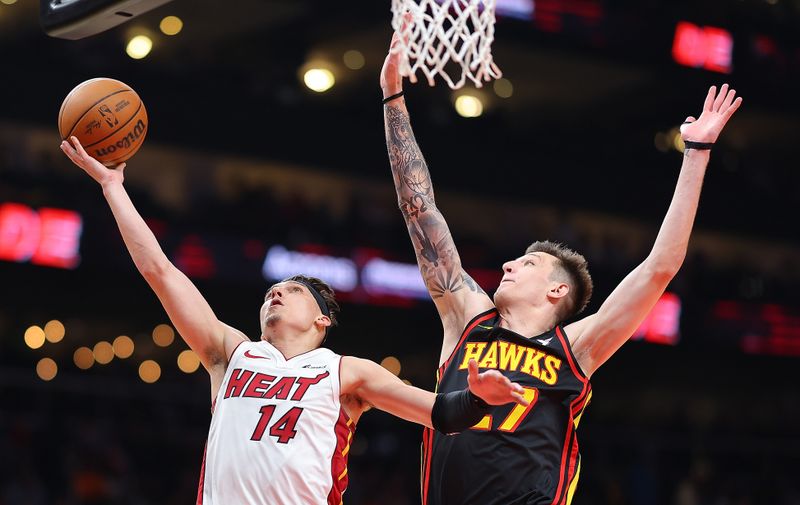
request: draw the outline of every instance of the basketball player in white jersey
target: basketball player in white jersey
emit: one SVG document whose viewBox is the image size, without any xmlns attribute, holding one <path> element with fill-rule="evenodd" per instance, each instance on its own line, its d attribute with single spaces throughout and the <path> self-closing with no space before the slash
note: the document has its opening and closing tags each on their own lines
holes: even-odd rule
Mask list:
<svg viewBox="0 0 800 505">
<path fill-rule="evenodd" d="M 66 155 L 100 184 L 135 265 L 156 294 L 179 333 L 199 357 L 210 376 L 213 414 L 196 503 L 207 505 L 305 505 L 340 504 L 347 484 L 347 456 L 354 429 L 360 415 L 372 405 L 402 418 L 450 434 L 470 427 L 488 413 L 489 406 L 513 402 L 527 405 L 522 388 L 494 370 L 479 374 L 476 362 L 470 363 L 469 388 L 458 392 L 438 395 L 407 385 L 373 361 L 338 355 L 321 346 L 339 308 L 331 289 L 318 279 L 298 275 L 271 286 L 260 311 L 261 339 L 255 343 L 239 331 L 221 322 L 192 282 L 168 260 L 150 229 L 139 215 L 122 184 L 125 164 L 110 170 L 86 153 L 75 136 L 60 145 Z"/>
</svg>

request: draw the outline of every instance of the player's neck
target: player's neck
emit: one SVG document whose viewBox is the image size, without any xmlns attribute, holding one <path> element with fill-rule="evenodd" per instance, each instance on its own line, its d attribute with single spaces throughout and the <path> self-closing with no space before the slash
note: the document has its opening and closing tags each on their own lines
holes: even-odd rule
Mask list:
<svg viewBox="0 0 800 505">
<path fill-rule="evenodd" d="M 269 328 L 261 338 L 268 342 L 276 348 L 287 360 L 304 353 L 308 352 L 317 348 L 318 336 L 316 330 L 312 330 L 305 332 L 299 332 L 295 330 L 277 327 Z"/>
<path fill-rule="evenodd" d="M 556 324 L 556 318 L 550 306 L 536 306 L 526 305 L 524 306 L 497 307 L 500 318 L 499 326 L 512 331 L 526 337 L 531 337 L 539 335 L 553 328 Z"/>
</svg>

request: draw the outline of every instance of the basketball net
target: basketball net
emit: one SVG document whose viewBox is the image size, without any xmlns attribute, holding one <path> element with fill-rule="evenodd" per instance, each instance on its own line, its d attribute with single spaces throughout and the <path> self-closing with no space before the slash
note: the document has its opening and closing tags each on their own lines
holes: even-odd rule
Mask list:
<svg viewBox="0 0 800 505">
<path fill-rule="evenodd" d="M 392 27 L 400 36 L 400 42 L 393 50 L 400 54 L 400 74 L 408 77 L 412 83 L 417 81 L 416 74 L 421 70 L 430 85 L 434 87 L 436 75 L 441 76 L 452 89 L 459 89 L 469 79 L 478 87 L 491 80 L 501 77 L 502 73 L 493 60 L 490 47 L 494 38 L 495 10 L 496 0 L 392 0 Z M 410 22 L 405 21 L 405 13 L 410 13 Z"/>
</svg>

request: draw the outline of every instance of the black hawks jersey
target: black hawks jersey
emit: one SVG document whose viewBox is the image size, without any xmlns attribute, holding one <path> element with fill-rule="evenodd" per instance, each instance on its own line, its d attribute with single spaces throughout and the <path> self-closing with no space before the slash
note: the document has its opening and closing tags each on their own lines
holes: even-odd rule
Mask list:
<svg viewBox="0 0 800 505">
<path fill-rule="evenodd" d="M 533 338 L 528 338 L 498 326 L 500 320 L 496 308 L 477 316 L 468 324 L 452 354 L 437 372 L 437 391 L 443 393 L 461 390 L 467 387 L 468 363 L 474 358 L 482 369 L 497 369 L 511 380 L 523 386 L 530 405 L 509 404 L 493 408 L 492 412 L 470 429 L 455 435 L 444 435 L 428 428 L 424 431 L 422 469 L 422 505 L 569 505 L 578 480 L 580 460 L 576 430 L 582 414 L 591 397 L 590 382 L 579 368 L 561 326 Z"/>
</svg>

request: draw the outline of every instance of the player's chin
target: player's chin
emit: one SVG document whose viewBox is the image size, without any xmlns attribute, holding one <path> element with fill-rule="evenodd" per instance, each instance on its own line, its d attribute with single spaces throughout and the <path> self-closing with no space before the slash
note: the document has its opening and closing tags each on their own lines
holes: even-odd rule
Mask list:
<svg viewBox="0 0 800 505">
<path fill-rule="evenodd" d="M 264 326 L 267 327 L 273 326 L 278 323 L 281 319 L 281 315 L 276 313 L 272 313 L 267 315 L 264 321 Z"/>
<path fill-rule="evenodd" d="M 494 303 L 496 307 L 500 307 L 506 305 L 510 302 L 511 298 L 511 288 L 507 285 L 501 284 L 494 293 L 493 298 Z"/>
</svg>

